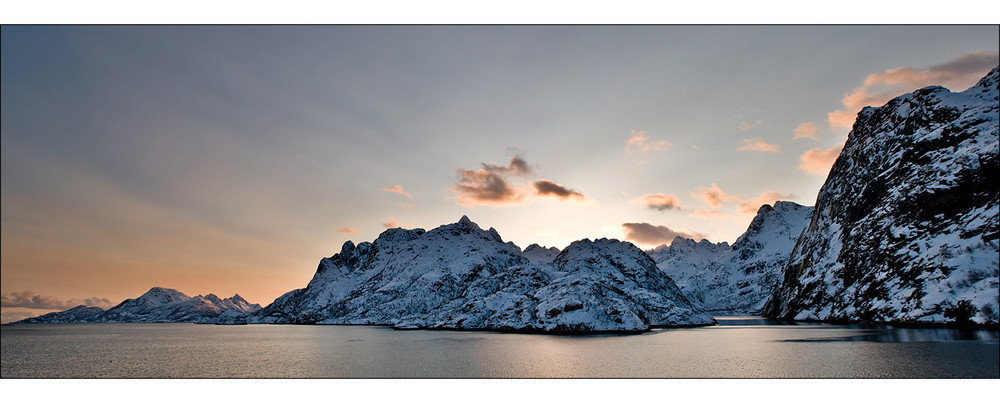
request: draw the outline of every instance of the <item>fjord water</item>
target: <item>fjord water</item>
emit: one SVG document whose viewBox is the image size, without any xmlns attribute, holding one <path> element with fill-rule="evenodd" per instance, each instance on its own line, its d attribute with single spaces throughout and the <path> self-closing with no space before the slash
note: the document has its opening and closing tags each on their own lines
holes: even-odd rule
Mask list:
<svg viewBox="0 0 1000 403">
<path fill-rule="evenodd" d="M 720 318 L 718 326 L 677 329 L 659 329 L 639 335 L 571 336 L 455 331 L 398 331 L 382 327 L 267 325 L 225 326 L 185 324 L 92 324 L 3 326 L 2 331 L 2 378 L 478 378 L 592 377 L 719 378 L 906 378 L 999 377 L 998 330 L 914 329 L 813 324 L 782 324 L 761 318 Z"/>
</svg>

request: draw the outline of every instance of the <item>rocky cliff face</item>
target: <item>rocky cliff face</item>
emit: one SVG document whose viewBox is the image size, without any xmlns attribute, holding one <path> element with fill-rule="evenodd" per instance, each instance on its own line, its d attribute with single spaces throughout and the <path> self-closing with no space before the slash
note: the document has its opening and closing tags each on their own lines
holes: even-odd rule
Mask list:
<svg viewBox="0 0 1000 403">
<path fill-rule="evenodd" d="M 779 201 L 773 205 L 763 205 L 745 232 L 731 245 L 724 242 L 716 244 L 706 240 L 698 241 L 677 237 L 670 246 L 661 246 L 649 252 L 660 268 L 673 279 L 687 297 L 696 305 L 714 314 L 721 315 L 736 315 L 757 314 L 761 312 L 766 301 L 780 281 L 790 253 L 801 232 L 808 223 L 814 209 L 791 202 Z"/>
<path fill-rule="evenodd" d="M 345 243 L 340 253 L 321 261 L 315 276 L 306 288 L 289 292 L 247 319 L 252 322 L 274 323 L 376 324 L 407 328 L 437 328 L 561 332 L 636 332 L 659 326 L 711 324 L 714 318 L 692 307 L 669 278 L 657 269 L 654 262 L 634 245 L 613 240 L 577 241 L 553 258 L 547 256 L 555 251 L 532 247 L 528 258 L 512 243 L 504 243 L 494 229 L 484 230 L 464 216 L 459 222 L 439 227 L 430 231 L 394 229 L 385 231 L 373 243 Z"/>
<path fill-rule="evenodd" d="M 844 148 L 818 196 L 813 218 L 793 249 L 781 286 L 768 304 L 768 314 L 787 319 L 933 323 L 948 322 L 997 323 L 1000 310 L 998 212 L 998 74 L 996 68 L 973 87 L 957 94 L 941 87 L 929 87 L 895 98 L 882 107 L 867 107 L 860 112 Z"/>
</svg>

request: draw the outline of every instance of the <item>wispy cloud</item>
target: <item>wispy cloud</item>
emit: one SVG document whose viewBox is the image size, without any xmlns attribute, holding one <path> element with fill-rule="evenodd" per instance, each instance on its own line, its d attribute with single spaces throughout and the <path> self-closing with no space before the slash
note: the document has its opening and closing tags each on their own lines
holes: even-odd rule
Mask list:
<svg viewBox="0 0 1000 403">
<path fill-rule="evenodd" d="M 63 299 L 55 297 L 39 295 L 29 291 L 24 291 L 20 292 L 14 292 L 0 295 L 0 306 L 7 308 L 61 309 L 62 310 L 69 309 L 81 305 L 99 307 L 105 309 L 112 307 L 114 303 L 106 298 L 100 298 L 96 297 L 80 299 L 80 298 Z"/>
<path fill-rule="evenodd" d="M 757 120 L 754 122 L 750 122 L 744 121 L 740 123 L 739 129 L 742 131 L 748 131 L 763 124 L 763 120 Z"/>
<path fill-rule="evenodd" d="M 382 191 L 385 191 L 394 193 L 399 194 L 406 197 L 407 199 L 411 199 L 411 195 L 403 189 L 403 187 L 399 185 L 391 185 L 393 186 L 388 186 L 382 189 Z"/>
<path fill-rule="evenodd" d="M 742 140 L 742 145 L 736 149 L 743 151 L 752 151 L 763 152 L 780 153 L 780 146 L 764 142 L 761 138 L 750 138 Z"/>
<path fill-rule="evenodd" d="M 526 176 L 532 173 L 532 170 L 527 162 L 520 156 L 511 157 L 510 163 L 506 166 L 502 166 L 491 163 L 482 163 L 483 170 L 500 174 L 522 176 Z"/>
<path fill-rule="evenodd" d="M 749 214 L 756 213 L 763 204 L 772 204 L 779 200 L 788 200 L 794 198 L 794 195 L 790 194 L 783 194 L 769 190 L 762 193 L 755 198 L 742 200 L 739 203 L 740 213 Z"/>
<path fill-rule="evenodd" d="M 516 177 L 530 178 L 534 173 L 529 164 L 521 157 L 512 157 L 508 165 L 504 166 L 491 163 L 483 163 L 481 169 L 473 170 L 457 168 L 458 178 L 458 183 L 449 190 L 457 194 L 456 202 L 462 206 L 471 207 L 482 205 L 501 207 L 518 205 L 526 203 L 530 197 L 551 197 L 566 201 L 585 201 L 585 196 L 580 192 L 546 179 L 536 180 L 530 183 L 515 180 Z"/>
<path fill-rule="evenodd" d="M 672 194 L 668 195 L 660 193 L 655 194 L 648 194 L 632 200 L 633 203 L 644 206 L 650 209 L 661 211 L 672 210 L 678 210 L 683 209 L 683 206 L 677 197 Z"/>
<path fill-rule="evenodd" d="M 352 235 L 355 235 L 359 233 L 355 228 L 349 227 L 345 227 L 335 230 L 336 233 Z"/>
<path fill-rule="evenodd" d="M 800 162 L 798 168 L 806 173 L 820 175 L 827 175 L 831 168 L 843 149 L 844 144 L 840 144 L 828 149 L 815 148 L 805 151 L 799 158 Z"/>
<path fill-rule="evenodd" d="M 644 153 L 651 151 L 667 150 L 672 148 L 673 144 L 665 140 L 650 141 L 648 132 L 641 130 L 630 130 L 630 137 L 626 142 L 626 150 L 629 152 L 638 151 Z"/>
<path fill-rule="evenodd" d="M 393 217 L 389 217 L 387 221 L 382 224 L 384 228 L 389 229 L 394 228 L 398 228 L 402 227 L 401 223 L 395 218 Z"/>
<path fill-rule="evenodd" d="M 941 85 L 956 91 L 963 90 L 974 84 L 1000 61 L 1000 52 L 978 51 L 957 57 L 943 64 L 924 69 L 908 67 L 899 67 L 867 76 L 862 85 L 845 94 L 841 101 L 844 108 L 828 113 L 828 122 L 831 128 L 851 128 L 859 111 L 866 106 L 880 106 L 895 97 L 929 85 Z"/>
<path fill-rule="evenodd" d="M 651 246 L 663 244 L 670 244 L 678 236 L 693 239 L 697 241 L 706 238 L 705 234 L 697 233 L 691 233 L 675 230 L 665 226 L 655 225 L 647 223 L 623 223 L 622 225 L 625 231 L 625 239 L 636 243 Z"/>
<path fill-rule="evenodd" d="M 793 130 L 794 140 L 803 139 L 807 139 L 818 140 L 819 138 L 817 132 L 818 132 L 818 128 L 815 123 L 811 122 L 807 122 L 799 125 Z"/>
<path fill-rule="evenodd" d="M 554 182 L 544 179 L 533 182 L 536 193 L 536 195 L 546 197 L 553 197 L 564 200 L 570 199 L 583 200 L 585 196 L 581 193 L 567 188 Z"/>
<path fill-rule="evenodd" d="M 711 207 L 716 208 L 725 202 L 734 201 L 738 199 L 736 196 L 728 195 L 723 191 L 714 183 L 709 187 L 699 186 L 691 195 L 701 200 Z"/>
</svg>

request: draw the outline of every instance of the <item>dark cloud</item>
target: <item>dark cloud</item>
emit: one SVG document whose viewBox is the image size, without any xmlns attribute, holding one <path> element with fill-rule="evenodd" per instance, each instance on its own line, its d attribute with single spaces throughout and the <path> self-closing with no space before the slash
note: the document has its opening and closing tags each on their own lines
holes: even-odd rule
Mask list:
<svg viewBox="0 0 1000 403">
<path fill-rule="evenodd" d="M 683 209 L 683 206 L 677 197 L 673 194 L 669 195 L 659 193 L 657 194 L 648 194 L 640 197 L 633 200 L 633 203 L 645 206 L 650 209 L 661 211 L 672 210 L 678 210 Z"/>
<path fill-rule="evenodd" d="M 625 223 L 621 225 L 625 228 L 626 234 L 625 239 L 640 244 L 649 245 L 670 244 L 678 236 L 691 239 L 698 241 L 705 238 L 705 235 L 700 233 L 688 233 L 674 230 L 665 226 L 659 226 L 646 223 Z"/>
<path fill-rule="evenodd" d="M 482 163 L 482 168 L 474 170 L 456 168 L 458 181 L 450 190 L 458 194 L 456 200 L 461 206 L 474 207 L 478 205 L 505 206 L 521 204 L 529 200 L 532 196 L 545 197 L 554 197 L 560 200 L 574 200 L 585 201 L 585 196 L 581 193 L 546 179 L 542 179 L 529 182 L 534 174 L 530 164 L 522 157 L 516 156 L 511 158 L 507 165 L 503 166 L 492 163 Z"/>
<path fill-rule="evenodd" d="M 977 77 L 983 75 L 983 70 L 996 66 L 1000 58 L 997 52 L 983 51 L 976 51 L 971 53 L 958 56 L 947 62 L 936 66 L 932 66 L 929 71 L 936 74 L 946 76 L 966 76 Z M 962 90 L 960 87 L 955 90 Z"/>
<path fill-rule="evenodd" d="M 29 291 L 23 291 L 0 295 L 0 306 L 8 308 L 12 308 L 57 309 L 66 310 L 81 305 L 100 307 L 106 309 L 112 307 L 114 304 L 106 298 L 99 298 L 95 297 L 82 299 L 76 298 L 65 300 L 54 297 L 35 294 Z"/>
<path fill-rule="evenodd" d="M 484 169 L 474 170 L 459 169 L 457 169 L 459 181 L 451 190 L 459 194 L 458 200 L 459 204 L 471 207 L 482 204 L 491 205 L 499 205 L 517 203 L 523 199 L 523 194 L 511 186 L 501 174 Z"/>
<path fill-rule="evenodd" d="M 508 166 L 501 166 L 491 163 L 482 163 L 484 171 L 505 175 L 526 176 L 532 173 L 532 171 L 526 160 L 519 156 L 511 157 L 511 159 Z"/>
<path fill-rule="evenodd" d="M 573 198 L 583 199 L 584 197 L 582 193 L 569 189 L 554 182 L 543 179 L 534 182 L 533 185 L 538 196 L 553 196 L 563 200 Z"/>
</svg>

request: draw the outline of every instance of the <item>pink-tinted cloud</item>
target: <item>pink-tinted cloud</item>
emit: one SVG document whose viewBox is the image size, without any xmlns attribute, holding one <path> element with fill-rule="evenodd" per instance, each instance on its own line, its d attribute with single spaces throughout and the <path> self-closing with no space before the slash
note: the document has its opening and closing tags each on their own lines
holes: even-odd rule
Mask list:
<svg viewBox="0 0 1000 403">
<path fill-rule="evenodd" d="M 794 140 L 803 139 L 807 139 L 818 140 L 818 127 L 812 122 L 807 122 L 799 125 L 793 130 Z"/>
<path fill-rule="evenodd" d="M 107 309 L 115 305 L 111 301 L 106 298 L 100 298 L 96 297 L 80 299 L 81 298 L 62 299 L 55 297 L 39 295 L 28 291 L 15 292 L 0 295 L 0 306 L 8 308 L 60 309 L 61 310 L 69 309 L 81 305 L 92 306 Z"/>
<path fill-rule="evenodd" d="M 338 229 L 334 231 L 341 234 L 355 235 L 359 233 L 355 228 L 349 227 L 345 227 Z"/>
<path fill-rule="evenodd" d="M 394 185 L 390 186 L 387 186 L 381 190 L 386 191 L 402 195 L 409 199 L 411 198 L 411 195 L 403 189 L 403 187 L 399 185 Z"/>
<path fill-rule="evenodd" d="M 740 213 L 749 214 L 756 213 L 763 204 L 772 204 L 779 200 L 788 200 L 794 198 L 794 195 L 790 194 L 783 194 L 769 190 L 764 192 L 755 198 L 751 199 L 741 200 L 739 204 L 740 208 Z"/>
<path fill-rule="evenodd" d="M 742 145 L 736 149 L 743 151 L 752 151 L 763 152 L 780 153 L 780 146 L 764 142 L 761 138 L 751 138 L 742 140 Z"/>
<path fill-rule="evenodd" d="M 660 193 L 655 194 L 648 194 L 632 200 L 633 203 L 644 206 L 650 209 L 661 211 L 672 210 L 678 210 L 683 209 L 683 206 L 677 197 L 672 194 L 668 195 Z"/>
<path fill-rule="evenodd" d="M 626 240 L 639 244 L 653 246 L 672 243 L 674 239 L 679 236 L 691 239 L 698 241 L 705 238 L 705 235 L 700 233 L 689 233 L 672 229 L 665 226 L 654 225 L 647 223 L 625 223 L 621 225 L 625 228 Z"/>
<path fill-rule="evenodd" d="M 709 187 L 699 186 L 691 195 L 701 200 L 711 207 L 715 208 L 719 207 L 722 203 L 737 200 L 739 197 L 728 195 L 723 191 L 714 183 Z"/>
<path fill-rule="evenodd" d="M 971 86 L 1000 62 L 1000 53 L 989 51 L 978 51 L 957 57 L 943 64 L 924 69 L 919 69 L 908 67 L 899 67 L 867 76 L 862 85 L 845 94 L 841 101 L 844 108 L 828 113 L 828 122 L 832 128 L 851 128 L 859 111 L 866 106 L 880 106 L 894 97 L 931 85 L 940 85 L 956 91 L 961 91 Z"/>
<path fill-rule="evenodd" d="M 626 143 L 626 149 L 628 152 L 637 151 L 644 153 L 655 150 L 666 150 L 672 148 L 673 144 L 665 140 L 651 141 L 648 132 L 640 130 L 630 130 L 630 137 Z"/>
<path fill-rule="evenodd" d="M 807 151 L 800 156 L 799 160 L 800 162 L 798 168 L 806 173 L 820 175 L 827 175 L 831 168 L 843 149 L 844 144 L 840 144 L 828 149 L 813 148 Z"/>
<path fill-rule="evenodd" d="M 764 123 L 763 122 L 762 120 L 758 120 L 754 122 L 750 122 L 744 121 L 740 123 L 739 129 L 742 131 L 748 131 Z"/>
<path fill-rule="evenodd" d="M 402 226 L 398 220 L 393 217 L 389 217 L 387 222 L 385 222 L 382 224 L 384 228 L 389 229 L 394 228 L 398 228 L 402 227 Z"/>
<path fill-rule="evenodd" d="M 553 197 L 564 200 L 571 199 L 583 200 L 585 196 L 581 193 L 567 188 L 554 182 L 543 179 L 534 182 L 533 185 L 538 196 L 547 197 Z"/>
</svg>

